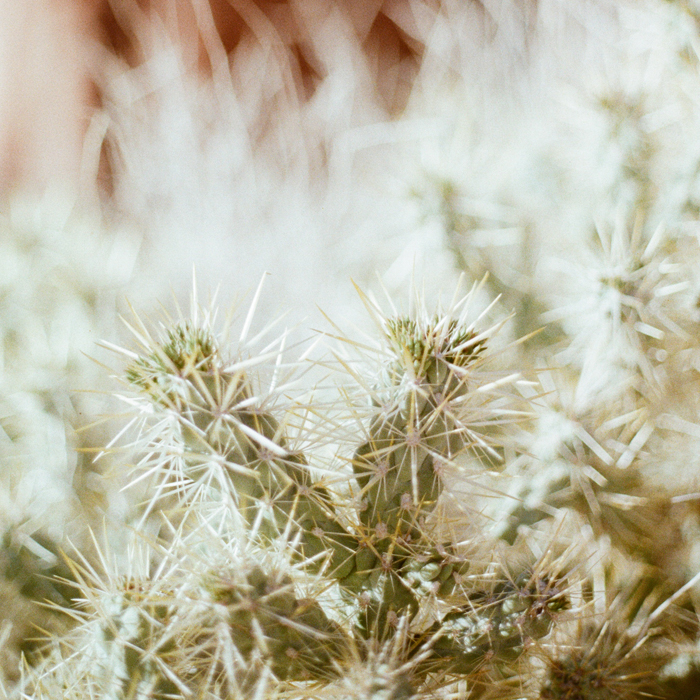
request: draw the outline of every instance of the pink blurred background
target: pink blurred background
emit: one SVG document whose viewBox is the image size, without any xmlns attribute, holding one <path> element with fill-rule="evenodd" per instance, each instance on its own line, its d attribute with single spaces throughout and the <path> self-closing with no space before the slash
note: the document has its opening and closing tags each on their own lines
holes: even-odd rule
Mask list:
<svg viewBox="0 0 700 700">
<path fill-rule="evenodd" d="M 205 72 L 210 69 L 203 36 L 212 29 L 229 55 L 247 34 L 263 31 L 274 32 L 286 48 L 302 101 L 312 94 L 320 66 L 315 60 L 308 34 L 316 16 L 332 11 L 342 13 L 368 57 L 376 88 L 389 114 L 396 114 L 405 104 L 413 77 L 418 69 L 422 48 L 421 37 L 439 0 L 417 3 L 406 0 L 344 0 L 340 2 L 317 2 L 301 0 L 153 0 L 146 2 L 112 0 L 0 0 L 0 194 L 17 189 L 41 190 L 56 183 L 74 183 L 80 180 L 83 142 L 91 117 L 101 100 L 99 86 L 106 50 L 136 66 L 142 59 L 130 33 L 129 24 L 136 15 L 151 15 L 177 40 L 184 53 Z M 101 184 L 109 190 L 109 163 L 102 162 L 100 172 Z"/>
</svg>

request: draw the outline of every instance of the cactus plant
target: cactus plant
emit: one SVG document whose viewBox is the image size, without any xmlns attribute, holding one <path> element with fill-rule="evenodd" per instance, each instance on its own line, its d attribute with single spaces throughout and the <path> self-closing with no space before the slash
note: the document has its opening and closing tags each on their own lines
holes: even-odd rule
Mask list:
<svg viewBox="0 0 700 700">
<path fill-rule="evenodd" d="M 669 516 L 669 505 L 644 497 L 644 474 L 636 464 L 644 424 L 631 431 L 625 420 L 610 426 L 618 451 L 614 461 L 607 433 L 584 422 L 599 416 L 593 411 L 565 419 L 551 397 L 535 391 L 538 382 L 506 369 L 509 346 L 497 343 L 502 322 L 487 326 L 488 309 L 475 315 L 479 285 L 446 308 L 385 316 L 369 297 L 362 295 L 380 336 L 360 343 L 333 332 L 328 356 L 289 363 L 283 340 L 266 340 L 266 330 L 249 341 L 252 310 L 236 346 L 215 330 L 215 314 L 193 305 L 191 317 L 149 326 L 136 315 L 129 325 L 139 345 L 136 350 L 116 348 L 127 361 L 120 374 L 131 417 L 109 449 L 123 465 L 125 488 L 139 497 L 125 524 L 135 533 L 127 549 L 107 531 L 104 544 L 68 556 L 65 582 L 75 590 L 54 603 L 74 620 L 73 626 L 27 658 L 35 665 L 20 685 L 24 694 L 38 699 L 103 697 L 115 700 L 187 698 L 343 698 L 349 700 L 410 700 L 414 698 L 633 698 L 648 692 L 666 698 L 693 678 L 695 657 L 688 649 L 699 635 L 687 597 L 700 576 L 681 571 L 664 580 L 669 550 L 658 546 L 658 518 Z M 298 374 L 308 364 L 339 378 L 336 386 L 309 397 L 299 390 Z M 497 487 L 500 479 L 512 479 L 516 469 L 531 477 L 531 490 L 509 497 Z M 454 496 L 465 485 L 474 492 L 469 498 Z M 523 443 L 523 435 L 539 435 L 539 441 Z M 576 543 L 571 525 L 586 535 Z M 690 524 L 696 516 L 692 507 L 684 513 Z"/>
<path fill-rule="evenodd" d="M 329 464 L 315 450 L 301 404 L 287 398 L 289 382 L 279 383 L 284 363 L 280 351 L 268 348 L 256 355 L 244 343 L 228 358 L 207 314 L 164 327 L 158 336 L 137 319 L 134 328 L 142 351 L 124 351 L 129 360 L 124 373 L 138 428 L 132 447 L 140 455 L 132 481 L 150 480 L 140 523 L 160 515 L 159 541 L 146 544 L 150 569 L 123 578 L 105 556 L 101 576 L 86 562 L 72 564 L 84 598 L 81 622 L 64 649 L 49 657 L 33 692 L 50 698 L 53 679 L 71 673 L 71 693 L 97 692 L 113 698 L 172 697 L 305 696 L 322 688 L 338 693 L 349 675 L 365 667 L 368 698 L 438 695 L 459 681 L 492 673 L 508 678 L 536 641 L 548 635 L 560 612 L 570 606 L 566 572 L 546 558 L 515 573 L 493 560 L 472 557 L 469 543 L 451 540 L 442 504 L 448 486 L 445 475 L 495 452 L 488 421 L 499 427 L 504 389 L 518 374 L 486 371 L 493 328 L 481 332 L 468 318 L 470 296 L 434 315 L 384 317 L 368 302 L 382 330 L 379 365 L 370 379 L 351 369 L 370 405 L 349 405 L 346 417 L 317 418 L 314 435 L 343 420 L 357 423 L 350 444 L 341 439 Z M 277 370 L 266 387 L 260 368 L 274 362 Z M 70 659 L 83 655 L 94 660 L 78 671 Z M 351 367 L 338 351 L 339 365 Z"/>
<path fill-rule="evenodd" d="M 113 492 L 81 456 L 81 477 L 124 508 L 107 508 L 108 527 L 99 534 L 103 512 L 89 513 L 96 537 L 74 537 L 61 564 L 58 526 L 47 535 L 13 500 L 50 461 L 21 454 L 22 426 L 56 425 L 72 374 L 66 367 L 26 391 L 22 372 L 38 354 L 35 340 L 60 326 L 35 310 L 27 317 L 6 286 L 2 324 L 7 383 L 3 383 L 4 483 L 0 591 L 5 610 L 0 631 L 8 694 L 27 698 L 225 698 L 343 700 L 572 700 L 697 699 L 700 674 L 698 453 L 697 152 L 697 14 L 692 3 L 649 1 L 618 11 L 635 35 L 619 47 L 639 81 L 581 79 L 574 113 L 550 131 L 551 113 L 537 130 L 498 119 L 496 149 L 470 101 L 469 79 L 461 84 L 455 66 L 465 37 L 449 33 L 466 10 L 458 3 L 436 9 L 436 38 L 425 43 L 428 58 L 400 128 L 418 114 L 444 126 L 413 140 L 391 136 L 379 152 L 370 144 L 352 145 L 361 178 L 342 178 L 344 141 L 324 128 L 318 150 L 327 173 L 291 207 L 277 183 L 306 179 L 306 158 L 281 157 L 287 145 L 260 133 L 255 146 L 269 154 L 251 169 L 242 162 L 256 114 L 275 102 L 254 103 L 240 132 L 222 115 L 245 94 L 246 80 L 236 80 L 235 101 L 226 98 L 228 58 L 220 55 L 214 83 L 165 81 L 157 59 L 121 76 L 105 109 L 121 110 L 109 131 L 113 155 L 147 143 L 149 158 L 113 160 L 121 179 L 117 199 L 152 232 L 167 231 L 167 244 L 208 230 L 247 230 L 289 231 L 289 210 L 304 211 L 305 241 L 326 238 L 327 222 L 343 219 L 343 235 L 354 228 L 342 216 L 356 201 L 371 202 L 359 228 L 406 226 L 395 239 L 423 252 L 430 273 L 443 283 L 455 269 L 486 283 L 447 307 L 385 314 L 363 294 L 376 333 L 371 337 L 334 328 L 323 339 L 326 355 L 294 359 L 288 335 L 252 334 L 252 315 L 244 320 L 239 342 L 195 304 L 189 316 L 156 324 L 129 320 L 136 342 L 122 350 L 121 394 L 128 416 L 100 458 L 111 460 Z M 194 246 L 212 280 L 221 266 L 241 285 L 245 271 L 234 277 L 223 237 Z M 293 142 L 303 146 L 314 115 L 347 61 L 331 61 Z M 412 194 L 410 205 L 366 190 L 398 164 Z M 190 189 L 157 162 L 190 166 L 196 160 L 205 180 Z M 182 126 L 183 103 L 195 136 L 161 144 Z M 387 276 L 393 300 L 405 269 L 398 261 Z M 74 296 L 92 314 L 92 281 Z M 51 444 L 70 455 L 62 428 Z M 340 182 L 339 208 L 323 210 Z M 264 45 L 250 65 L 272 61 Z M 54 249 L 56 241 L 42 241 L 31 250 Z M 318 49 L 320 66 L 335 46 Z M 298 292 L 302 285 L 290 275 L 284 282 Z M 240 77 L 242 49 L 231 75 Z"/>
</svg>

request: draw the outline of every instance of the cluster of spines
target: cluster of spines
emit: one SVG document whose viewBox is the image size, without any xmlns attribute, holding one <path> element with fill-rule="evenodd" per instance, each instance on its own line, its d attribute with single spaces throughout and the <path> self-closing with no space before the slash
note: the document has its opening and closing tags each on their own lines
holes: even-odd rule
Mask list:
<svg viewBox="0 0 700 700">
<path fill-rule="evenodd" d="M 355 451 L 352 464 L 359 500 L 358 524 L 365 545 L 358 554 L 364 562 L 342 586 L 359 595 L 364 605 L 361 624 L 365 634 L 382 636 L 387 625 L 395 626 L 402 615 L 412 616 L 420 607 L 421 584 L 433 579 L 440 585 L 432 586 L 432 595 L 451 594 L 457 581 L 469 569 L 469 562 L 452 550 L 450 544 L 434 540 L 426 521 L 437 505 L 443 486 L 437 465 L 455 458 L 466 442 L 451 401 L 464 393 L 467 368 L 478 360 L 483 343 L 475 342 L 476 333 L 462 327 L 453 319 L 442 318 L 426 325 L 405 316 L 386 320 L 385 332 L 394 359 L 390 360 L 389 386 L 382 387 L 383 405 L 376 408 L 367 428 L 367 438 Z"/>
<path fill-rule="evenodd" d="M 435 317 L 431 323 L 422 323 L 410 317 L 399 316 L 385 320 L 386 336 L 392 349 L 397 355 L 399 362 L 405 362 L 405 369 L 412 368 L 415 377 L 431 383 L 445 382 L 444 371 L 454 372 L 473 363 L 485 348 L 484 338 L 479 339 L 473 329 L 461 326 L 456 319 L 447 317 Z"/>
<path fill-rule="evenodd" d="M 158 475 L 162 487 L 151 497 L 150 511 L 168 489 L 180 496 L 176 510 L 162 512 L 170 521 L 170 558 L 179 562 L 172 576 L 175 590 L 125 587 L 113 612 L 99 611 L 99 637 L 109 664 L 120 666 L 109 682 L 115 698 L 177 696 L 186 692 L 275 695 L 276 689 L 337 684 L 359 663 L 376 670 L 377 684 L 391 697 L 410 697 L 435 678 L 443 685 L 494 664 L 508 665 L 524 652 L 529 642 L 549 634 L 556 610 L 565 606 L 566 595 L 541 572 L 511 586 L 488 583 L 470 573 L 470 557 L 436 530 L 433 521 L 444 486 L 440 466 L 456 463 L 471 444 L 459 414 L 485 349 L 485 339 L 448 316 L 426 324 L 402 317 L 386 321 L 385 334 L 391 353 L 380 391 L 387 400 L 371 408 L 363 441 L 353 450 L 350 498 L 314 475 L 306 455 L 292 447 L 284 417 L 256 387 L 249 360 L 225 362 L 209 329 L 181 322 L 132 359 L 125 373 L 127 381 L 140 392 L 145 440 L 137 444 L 150 455 L 141 467 Z M 231 566 L 216 570 L 201 564 L 218 545 L 236 552 L 248 548 L 260 555 L 231 554 Z M 164 418 L 175 428 L 161 433 L 145 427 Z M 282 568 L 267 555 L 290 549 Z M 403 652 L 377 666 L 376 661 L 399 647 Z"/>
</svg>

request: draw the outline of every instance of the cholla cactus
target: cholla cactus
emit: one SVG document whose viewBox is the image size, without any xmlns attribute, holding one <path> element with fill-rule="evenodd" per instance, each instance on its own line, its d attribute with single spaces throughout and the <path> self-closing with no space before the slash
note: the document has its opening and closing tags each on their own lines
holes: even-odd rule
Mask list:
<svg viewBox="0 0 700 700">
<path fill-rule="evenodd" d="M 128 522 L 139 535 L 128 548 L 109 532 L 107 544 L 68 560 L 74 591 L 56 601 L 78 624 L 53 642 L 23 682 L 24 693 L 37 698 L 218 698 L 386 700 L 425 698 L 632 699 L 646 692 L 669 698 L 695 678 L 697 625 L 676 608 L 700 576 L 669 564 L 683 559 L 690 535 L 668 530 L 678 540 L 671 549 L 658 538 L 659 521 L 670 513 L 667 501 L 649 499 L 638 454 L 652 435 L 638 415 L 601 424 L 599 411 L 577 413 L 554 395 L 540 396 L 536 383 L 499 367 L 498 325 L 481 329 L 486 313 L 469 321 L 477 289 L 439 312 L 384 316 L 371 300 L 363 298 L 380 331 L 380 342 L 336 338 L 332 355 L 314 366 L 339 372 L 341 401 L 295 398 L 299 364 L 286 362 L 284 340 L 249 339 L 250 314 L 238 345 L 229 350 L 212 314 L 194 308 L 190 320 L 167 321 L 156 333 L 137 318 L 133 327 L 141 352 L 126 351 L 124 399 L 133 411 L 128 452 L 136 456 L 126 484 L 141 500 Z M 528 486 L 513 498 L 500 492 L 498 479 Z M 692 506 L 684 514 L 688 525 L 696 520 Z M 113 444 L 115 460 L 129 461 Z M 529 394 L 527 411 L 516 394 Z"/>
<path fill-rule="evenodd" d="M 54 632 L 45 656 L 32 651 L 22 688 L 27 698 L 254 698 L 255 700 L 692 700 L 698 696 L 697 14 L 691 3 L 637 3 L 619 10 L 619 22 L 631 31 L 619 58 L 639 79 L 601 84 L 581 74 L 579 100 L 565 127 L 538 110 L 525 128 L 500 115 L 492 131 L 479 124 L 470 79 L 459 85 L 461 34 L 449 34 L 465 10 L 458 2 L 436 14 L 434 40 L 415 27 L 417 43 L 426 43 L 425 67 L 405 115 L 392 124 L 381 154 L 361 136 L 356 178 L 336 177 L 342 169 L 344 144 L 319 143 L 333 173 L 323 204 L 339 190 L 365 193 L 390 172 L 413 193 L 412 210 L 380 186 L 367 198 L 381 225 L 440 279 L 456 266 L 473 279 L 490 278 L 466 303 L 385 316 L 368 298 L 379 340 L 350 336 L 337 329 L 331 355 L 315 363 L 289 361 L 286 337 L 251 339 L 249 317 L 237 344 L 196 308 L 188 319 L 170 320 L 154 331 L 137 319 L 132 323 L 139 347 L 126 352 L 123 397 L 132 419 L 108 450 L 134 509 L 108 529 L 108 545 L 79 548 L 63 577 L 73 579 L 73 590 L 38 587 L 27 571 L 55 572 L 50 552 L 23 550 L 17 528 L 2 554 L 23 576 L 5 577 L 11 595 L 49 596 L 78 623 L 64 634 Z M 144 204 L 144 229 L 166 230 L 169 249 L 176 231 L 228 230 L 230 221 L 255 220 L 262 211 L 272 231 L 279 215 L 286 236 L 288 201 L 277 187 L 263 187 L 273 206 L 261 206 L 260 192 L 244 184 L 254 170 L 231 158 L 240 200 L 233 205 L 230 182 L 218 167 L 221 143 L 239 143 L 216 129 L 212 139 L 176 139 L 173 148 L 193 145 L 206 156 L 197 160 L 215 185 L 181 191 L 182 178 L 164 172 L 120 199 Z M 417 139 L 394 138 L 393 128 L 428 115 L 436 130 Z M 209 115 L 227 108 L 225 80 L 193 92 L 207 101 Z M 153 60 L 121 83 L 124 104 L 134 104 L 130 89 L 164 64 Z M 326 375 L 311 392 L 302 389 L 303 366 L 341 379 L 331 399 Z M 289 159 L 269 157 L 271 182 L 294 182 Z M 138 109 L 157 109 L 181 88 L 150 93 Z M 489 326 L 490 314 L 516 312 L 503 328 Z M 305 217 L 305 241 L 328 229 Z M 222 239 L 205 248 L 230 267 Z M 0 628 L 0 642 L 14 643 L 17 626 Z M 492 304 L 489 314 L 470 316 L 470 303 Z M 337 229 L 349 246 L 365 248 L 347 233 L 355 223 Z M 204 120 L 207 135 L 212 124 L 232 130 L 231 119 Z M 186 100 L 190 116 L 201 113 L 202 99 Z M 389 283 L 398 287 L 406 266 L 396 265 Z M 149 136 L 161 159 L 175 153 Z M 529 343 L 509 344 L 547 324 Z M 131 119 L 150 131 L 154 119 Z M 163 109 L 164 124 L 181 109 Z"/>
<path fill-rule="evenodd" d="M 207 315 L 165 326 L 157 339 L 139 321 L 135 331 L 144 348 L 138 355 L 129 351 L 125 379 L 138 393 L 126 399 L 136 407 L 137 438 L 134 444 L 142 455 L 133 481 L 149 480 L 141 523 L 151 522 L 156 509 L 164 518 L 141 573 L 124 575 L 104 556 L 101 576 L 87 562 L 72 565 L 83 596 L 82 624 L 48 660 L 32 686 L 38 697 L 53 697 L 58 686 L 111 698 L 224 697 L 341 697 L 384 698 L 439 697 L 460 680 L 483 685 L 487 678 L 511 679 L 537 640 L 546 637 L 570 599 L 565 570 L 549 557 L 515 572 L 482 553 L 484 536 L 457 542 L 444 510 L 447 476 L 497 459 L 496 432 L 502 428 L 503 390 L 518 374 L 486 371 L 493 328 L 482 332 L 468 322 L 469 296 L 438 315 L 384 317 L 368 302 L 381 327 L 380 362 L 367 379 L 337 350 L 337 359 L 349 370 L 369 405 L 352 402 L 344 419 L 337 408 L 311 425 L 299 401 L 289 403 L 282 351 L 272 345 L 255 355 L 244 338 L 236 355 L 227 357 Z M 330 464 L 316 445 L 325 429 L 324 442 L 337 441 Z M 359 688 L 347 689 L 353 674 L 363 677 Z M 274 368 L 266 386 L 262 371 L 271 362 Z"/>
</svg>

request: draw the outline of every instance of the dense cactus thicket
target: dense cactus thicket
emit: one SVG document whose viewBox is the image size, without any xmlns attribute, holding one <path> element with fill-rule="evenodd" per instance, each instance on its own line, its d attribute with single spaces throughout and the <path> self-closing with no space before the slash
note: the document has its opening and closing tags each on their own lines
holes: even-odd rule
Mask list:
<svg viewBox="0 0 700 700">
<path fill-rule="evenodd" d="M 519 375 L 488 368 L 492 330 L 481 330 L 468 319 L 470 295 L 437 315 L 384 317 L 366 300 L 382 330 L 381 340 L 360 365 L 341 347 L 322 363 L 348 376 L 338 387 L 346 402 L 307 402 L 293 396 L 294 380 L 279 341 L 255 352 L 244 342 L 231 348 L 219 342 L 207 318 L 183 320 L 151 333 L 137 318 L 134 332 L 142 345 L 138 353 L 126 351 L 125 381 L 133 390 L 123 396 L 132 407 L 132 486 L 144 482 L 137 534 L 156 519 L 156 537 L 135 537 L 143 570 L 114 571 L 105 552 L 99 573 L 84 557 L 68 561 L 77 590 L 68 610 L 79 622 L 28 678 L 28 689 L 38 697 L 52 697 L 61 687 L 65 697 L 309 697 L 309 693 L 359 697 L 442 696 L 467 681 L 469 687 L 513 680 L 572 603 L 577 584 L 553 549 L 518 565 L 487 554 L 487 535 L 455 536 L 463 524 L 445 513 L 447 483 L 502 462 L 500 436 L 518 413 L 507 389 Z M 346 687 L 353 673 L 362 679 L 358 688 Z M 484 520 L 475 511 L 468 521 Z"/>
<path fill-rule="evenodd" d="M 36 698 L 345 698 L 355 700 L 427 698 L 597 698 L 676 697 L 680 686 L 692 687 L 698 670 L 693 649 L 699 632 L 691 594 L 697 576 L 679 561 L 690 543 L 682 530 L 698 520 L 693 500 L 656 497 L 646 479 L 640 433 L 628 427 L 636 418 L 623 415 L 608 428 L 611 440 L 556 404 L 542 371 L 529 377 L 506 366 L 522 351 L 498 340 L 503 321 L 489 325 L 490 309 L 475 313 L 481 286 L 432 314 L 419 302 L 412 314 L 384 315 L 370 298 L 362 296 L 377 328 L 377 338 L 351 339 L 334 332 L 317 360 L 292 360 L 284 338 L 250 337 L 250 313 L 237 343 L 216 332 L 214 314 L 195 308 L 191 317 L 150 326 L 136 317 L 129 324 L 137 345 L 121 351 L 126 422 L 107 451 L 117 468 L 114 476 L 134 497 L 122 523 L 123 537 L 96 534 L 91 550 L 66 554 L 59 607 L 69 622 L 40 647 L 29 651 L 20 691 Z M 325 374 L 309 392 L 300 378 L 309 371 Z"/>
</svg>

